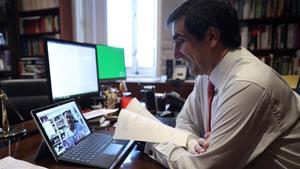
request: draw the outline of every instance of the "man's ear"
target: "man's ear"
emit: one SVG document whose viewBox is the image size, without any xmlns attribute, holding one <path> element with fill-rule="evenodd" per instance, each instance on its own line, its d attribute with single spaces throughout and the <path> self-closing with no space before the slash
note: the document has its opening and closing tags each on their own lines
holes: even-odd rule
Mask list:
<svg viewBox="0 0 300 169">
<path fill-rule="evenodd" d="M 207 34 L 209 42 L 209 46 L 213 48 L 214 47 L 217 45 L 220 40 L 220 34 L 218 29 L 214 27 L 209 27 L 207 30 L 206 34 Z"/>
</svg>

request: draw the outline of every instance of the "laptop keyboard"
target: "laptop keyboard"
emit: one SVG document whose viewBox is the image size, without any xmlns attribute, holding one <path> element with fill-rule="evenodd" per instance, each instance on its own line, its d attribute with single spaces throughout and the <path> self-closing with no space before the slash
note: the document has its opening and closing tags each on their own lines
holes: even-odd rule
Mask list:
<svg viewBox="0 0 300 169">
<path fill-rule="evenodd" d="M 176 126 L 176 118 L 174 117 L 157 117 L 162 123 L 169 126 L 174 127 Z"/>
<path fill-rule="evenodd" d="M 85 162 L 89 163 L 90 162 L 101 152 L 103 148 L 107 146 L 111 141 L 112 140 L 112 136 L 111 135 L 103 134 L 99 137 L 99 135 L 95 134 L 91 134 L 91 135 L 84 139 L 77 145 L 65 153 L 62 157 L 64 159 L 68 159 L 68 160 Z"/>
</svg>

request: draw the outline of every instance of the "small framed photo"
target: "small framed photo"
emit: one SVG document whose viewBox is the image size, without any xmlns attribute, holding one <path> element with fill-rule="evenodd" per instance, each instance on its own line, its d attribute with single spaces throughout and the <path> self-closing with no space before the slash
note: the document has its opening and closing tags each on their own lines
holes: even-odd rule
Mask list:
<svg viewBox="0 0 300 169">
<path fill-rule="evenodd" d="M 186 65 L 176 65 L 173 70 L 173 72 L 172 79 L 174 80 L 178 79 L 181 80 L 185 80 L 186 78 L 187 73 L 187 69 Z"/>
</svg>

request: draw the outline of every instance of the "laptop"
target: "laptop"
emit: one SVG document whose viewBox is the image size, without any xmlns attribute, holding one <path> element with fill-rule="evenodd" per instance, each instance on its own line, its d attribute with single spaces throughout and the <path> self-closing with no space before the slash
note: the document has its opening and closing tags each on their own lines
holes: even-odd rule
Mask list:
<svg viewBox="0 0 300 169">
<path fill-rule="evenodd" d="M 117 164 L 128 151 L 133 143 L 132 141 L 118 140 L 114 140 L 111 133 L 94 133 L 88 126 L 75 101 L 72 99 L 47 106 L 42 108 L 36 109 L 31 111 L 31 114 L 48 148 L 56 161 L 63 161 L 108 169 L 116 167 Z"/>
</svg>

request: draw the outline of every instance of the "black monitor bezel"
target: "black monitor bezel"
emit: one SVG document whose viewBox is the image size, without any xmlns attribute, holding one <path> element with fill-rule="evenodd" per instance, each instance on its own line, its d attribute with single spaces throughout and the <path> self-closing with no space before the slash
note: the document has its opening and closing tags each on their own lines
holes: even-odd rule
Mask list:
<svg viewBox="0 0 300 169">
<path fill-rule="evenodd" d="M 119 48 L 124 50 L 124 55 L 123 60 L 125 68 L 125 77 L 120 77 L 106 78 L 102 78 L 104 79 L 99 78 L 99 73 L 98 66 L 97 67 L 98 75 L 98 80 L 102 82 L 108 82 L 120 80 L 126 80 L 127 78 L 127 74 L 125 62 L 125 49 L 120 47 L 116 47 L 108 45 L 102 44 L 98 44 L 96 45 L 97 59 L 97 65 L 100 63 L 99 62 L 98 58 L 99 56 L 98 55 L 97 48 L 99 46 L 105 46 L 115 48 Z"/>
<path fill-rule="evenodd" d="M 70 98 L 72 99 L 68 99 L 54 103 L 53 103 L 49 105 L 31 110 L 31 112 L 30 113 L 33 119 L 36 124 L 39 131 L 45 141 L 44 141 L 49 149 L 51 153 L 55 159 L 56 162 L 57 160 L 58 162 L 59 158 L 64 154 L 58 155 L 55 150 L 50 144 L 51 141 L 50 140 L 38 117 L 37 118 L 37 113 L 39 113 L 55 107 L 62 106 L 66 104 L 68 104 L 74 101 L 77 106 L 77 108 L 79 108 L 74 98 Z M 93 133 L 92 129 L 85 118 L 81 112 L 78 113 L 82 116 L 82 118 L 87 125 L 87 126 L 89 130 L 90 134 Z M 89 135 L 86 135 L 82 140 L 83 139 Z"/>
<path fill-rule="evenodd" d="M 46 72 L 49 94 L 49 99 L 53 102 L 59 102 L 65 100 L 71 99 L 72 98 L 79 99 L 82 97 L 94 96 L 98 96 L 100 92 L 100 82 L 98 78 L 98 61 L 96 45 L 94 44 L 77 42 L 68 40 L 57 39 L 53 38 L 43 38 L 44 52 L 45 62 Z M 62 98 L 54 99 L 52 93 L 52 86 L 50 74 L 49 58 L 48 53 L 48 49 L 47 42 L 50 42 L 48 41 L 59 43 L 67 43 L 75 45 L 91 47 L 95 48 L 96 63 L 97 77 L 97 82 L 98 88 L 97 86 L 97 91 L 87 93 L 71 95 L 65 98 Z"/>
</svg>

